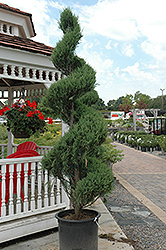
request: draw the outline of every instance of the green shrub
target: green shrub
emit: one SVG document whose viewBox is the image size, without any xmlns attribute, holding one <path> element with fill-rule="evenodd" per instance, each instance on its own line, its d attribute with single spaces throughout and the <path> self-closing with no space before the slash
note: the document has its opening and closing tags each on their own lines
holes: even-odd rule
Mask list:
<svg viewBox="0 0 166 250">
<path fill-rule="evenodd" d="M 104 153 L 103 152 L 102 158 L 105 162 L 109 162 L 108 161 L 112 163 L 112 164 L 116 164 L 115 163 L 122 160 L 124 156 L 124 154 L 122 154 L 123 150 L 117 150 L 116 146 L 112 144 L 112 140 L 108 138 L 107 138 L 105 142 L 102 145 Z"/>
<path fill-rule="evenodd" d="M 166 151 L 166 135 L 162 135 L 158 137 L 158 143 L 161 148 L 165 153 Z"/>
<path fill-rule="evenodd" d="M 111 126 L 112 124 L 112 120 L 108 119 L 105 119 L 106 124 L 107 126 Z"/>
<path fill-rule="evenodd" d="M 8 131 L 5 125 L 4 124 L 0 124 L 0 141 L 5 140 L 8 138 Z"/>
<path fill-rule="evenodd" d="M 26 141 L 33 141 L 39 146 L 54 146 L 59 139 L 60 139 L 61 135 L 61 124 L 46 124 L 46 126 L 44 130 L 44 133 L 36 133 L 29 138 L 25 139 L 18 139 L 14 138 L 14 142 L 15 144 L 19 144 Z"/>
</svg>

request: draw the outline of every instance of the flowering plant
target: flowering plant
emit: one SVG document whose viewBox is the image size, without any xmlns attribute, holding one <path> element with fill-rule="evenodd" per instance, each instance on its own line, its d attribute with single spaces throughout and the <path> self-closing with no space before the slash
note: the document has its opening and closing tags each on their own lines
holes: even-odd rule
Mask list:
<svg viewBox="0 0 166 250">
<path fill-rule="evenodd" d="M 37 105 L 35 101 L 31 103 L 29 100 L 25 101 L 22 99 L 17 101 L 11 106 L 6 106 L 0 110 L 0 115 L 6 115 L 7 119 L 7 126 L 15 136 L 16 137 L 21 137 L 21 134 L 24 133 L 26 137 L 29 137 L 37 131 L 42 131 L 45 125 L 45 121 L 47 118 L 39 111 L 41 110 L 37 110 Z M 53 123 L 53 119 L 51 118 L 50 117 L 48 123 L 51 124 Z"/>
</svg>

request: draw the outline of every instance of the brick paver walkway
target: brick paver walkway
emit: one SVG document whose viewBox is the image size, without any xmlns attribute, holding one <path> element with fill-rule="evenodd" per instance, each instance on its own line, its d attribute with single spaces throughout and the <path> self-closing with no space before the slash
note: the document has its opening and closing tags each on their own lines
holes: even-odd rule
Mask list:
<svg viewBox="0 0 166 250">
<path fill-rule="evenodd" d="M 124 145 L 115 142 L 114 144 L 117 146 L 117 149 L 123 150 L 124 155 L 124 159 L 120 162 L 114 164 L 113 169 L 116 173 L 130 184 L 150 200 L 157 206 L 166 212 L 166 160 L 148 153 L 144 153 Z"/>
</svg>

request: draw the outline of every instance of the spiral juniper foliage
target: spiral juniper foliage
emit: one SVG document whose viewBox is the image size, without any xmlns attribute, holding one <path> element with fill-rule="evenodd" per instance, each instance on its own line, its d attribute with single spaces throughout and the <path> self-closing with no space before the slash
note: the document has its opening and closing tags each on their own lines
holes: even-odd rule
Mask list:
<svg viewBox="0 0 166 250">
<path fill-rule="evenodd" d="M 69 130 L 54 147 L 42 161 L 44 168 L 49 169 L 53 175 L 58 177 L 62 183 L 68 195 L 75 210 L 76 219 L 78 218 L 82 208 L 92 203 L 99 197 L 111 191 L 113 180 L 113 174 L 102 159 L 103 148 L 101 145 L 105 140 L 107 136 L 107 130 L 105 122 L 101 114 L 90 106 L 99 99 L 97 92 L 94 89 L 96 85 L 96 74 L 92 67 L 86 63 L 83 59 L 78 57 L 75 52 L 82 36 L 81 30 L 78 19 L 72 12 L 70 8 L 66 8 L 61 14 L 59 24 L 60 29 L 63 31 L 63 38 L 57 44 L 52 53 L 52 61 L 57 69 L 64 73 L 66 77 L 51 85 L 44 100 L 44 103 L 54 110 L 55 114 L 68 124 L 70 128 Z"/>
</svg>

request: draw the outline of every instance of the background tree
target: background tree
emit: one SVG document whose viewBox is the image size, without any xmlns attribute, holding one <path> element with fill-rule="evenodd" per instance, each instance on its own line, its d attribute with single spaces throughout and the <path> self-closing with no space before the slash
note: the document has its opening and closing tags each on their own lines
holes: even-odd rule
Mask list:
<svg viewBox="0 0 166 250">
<path fill-rule="evenodd" d="M 124 103 L 119 106 L 120 110 L 125 112 L 125 114 L 129 112 L 132 108 L 132 105 L 128 103 L 128 100 L 125 100 L 125 103 Z"/>
<path fill-rule="evenodd" d="M 161 109 L 162 107 L 162 96 L 158 96 L 154 98 L 153 98 L 149 101 L 149 105 L 148 108 L 152 108 Z M 163 109 L 166 110 L 166 95 L 163 95 Z"/>
<path fill-rule="evenodd" d="M 59 178 L 65 190 L 68 195 L 75 210 L 75 216 L 77 220 L 83 207 L 94 202 L 95 199 L 111 191 L 112 187 L 113 179 L 112 173 L 103 160 L 103 155 L 104 153 L 102 145 L 107 136 L 107 130 L 105 122 L 100 112 L 91 107 L 99 98 L 97 93 L 94 89 L 96 85 L 95 71 L 82 59 L 75 54 L 75 50 L 82 36 L 78 19 L 68 7 L 61 13 L 59 24 L 60 29 L 63 31 L 63 36 L 61 41 L 59 41 L 53 51 L 52 58 L 54 65 L 66 75 L 66 78 L 60 80 L 51 85 L 43 102 L 55 111 L 53 112 L 68 124 L 70 128 L 68 132 L 63 136 L 49 153 L 43 158 L 42 163 L 45 168 L 52 172 L 53 175 Z"/>
<path fill-rule="evenodd" d="M 100 97 L 98 100 L 93 106 L 96 110 L 105 110 L 106 108 L 106 106 L 104 102 Z"/>
<path fill-rule="evenodd" d="M 134 96 L 134 100 L 136 104 L 136 108 L 142 109 L 147 108 L 151 99 L 152 98 L 148 95 L 144 94 L 139 91 L 137 91 Z"/>
<path fill-rule="evenodd" d="M 130 95 L 127 94 L 122 100 L 122 104 L 119 105 L 120 110 L 126 112 L 124 113 L 128 113 L 133 107 L 133 97 L 130 93 Z"/>
<path fill-rule="evenodd" d="M 116 100 L 114 98 L 113 100 L 109 100 L 107 104 L 107 110 L 111 111 L 112 110 L 113 111 L 115 106 Z"/>
<path fill-rule="evenodd" d="M 116 111 L 120 109 L 119 108 L 120 104 L 122 104 L 122 99 L 123 101 L 124 96 L 119 97 L 117 100 L 113 100 L 115 99 L 109 101 L 107 104 L 107 109 L 111 111 L 112 109 L 112 111 Z"/>
<path fill-rule="evenodd" d="M 137 102 L 135 106 L 136 109 L 147 109 L 149 105 L 143 102 L 145 101 L 141 100 Z"/>
</svg>

